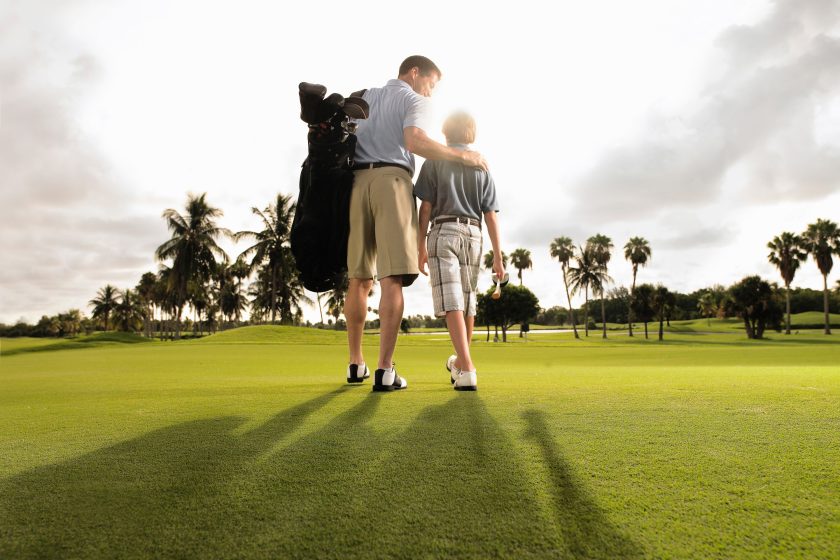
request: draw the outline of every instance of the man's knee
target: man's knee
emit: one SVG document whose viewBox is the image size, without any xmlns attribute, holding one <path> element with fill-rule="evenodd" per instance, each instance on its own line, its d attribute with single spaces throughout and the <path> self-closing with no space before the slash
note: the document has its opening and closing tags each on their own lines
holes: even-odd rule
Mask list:
<svg viewBox="0 0 840 560">
<path fill-rule="evenodd" d="M 350 278 L 348 291 L 358 292 L 362 292 L 365 294 L 369 293 L 373 286 L 373 278 Z"/>
</svg>

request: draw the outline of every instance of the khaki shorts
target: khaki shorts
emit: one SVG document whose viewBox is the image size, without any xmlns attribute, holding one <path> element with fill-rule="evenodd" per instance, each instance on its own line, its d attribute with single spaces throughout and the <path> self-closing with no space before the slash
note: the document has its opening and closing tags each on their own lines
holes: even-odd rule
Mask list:
<svg viewBox="0 0 840 560">
<path fill-rule="evenodd" d="M 372 169 L 356 170 L 350 205 L 350 225 L 347 261 L 349 278 L 363 279 L 402 276 L 404 286 L 410 285 L 419 275 L 418 263 L 417 236 L 418 221 L 411 177 L 407 171 L 398 167 L 388 166 Z"/>
<path fill-rule="evenodd" d="M 476 312 L 476 292 L 482 248 L 482 233 L 479 227 L 465 224 L 453 223 L 444 223 L 432 226 L 427 239 L 427 244 L 434 311 L 437 317 L 445 316 L 448 311 L 462 311 L 468 316 L 474 316 Z"/>
</svg>

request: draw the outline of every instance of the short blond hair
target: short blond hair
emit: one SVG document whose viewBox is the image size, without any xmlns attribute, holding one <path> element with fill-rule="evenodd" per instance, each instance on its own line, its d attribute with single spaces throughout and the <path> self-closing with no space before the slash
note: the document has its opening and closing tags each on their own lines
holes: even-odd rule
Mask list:
<svg viewBox="0 0 840 560">
<path fill-rule="evenodd" d="M 445 120 L 442 131 L 449 143 L 471 144 L 475 141 L 476 131 L 476 124 L 474 118 L 466 112 L 459 111 L 452 114 Z"/>
</svg>

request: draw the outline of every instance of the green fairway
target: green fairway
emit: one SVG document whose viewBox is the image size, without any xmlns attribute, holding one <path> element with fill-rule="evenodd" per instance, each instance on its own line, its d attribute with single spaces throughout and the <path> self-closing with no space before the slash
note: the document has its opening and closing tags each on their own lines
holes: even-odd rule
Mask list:
<svg viewBox="0 0 840 560">
<path fill-rule="evenodd" d="M 280 327 L 247 327 L 192 341 L 127 344 L 136 338 L 102 335 L 74 342 L 0 340 L 0 558 L 785 558 L 839 558 L 840 547 L 840 333 L 827 337 L 817 330 L 787 336 L 772 332 L 766 340 L 750 341 L 737 329 L 704 335 L 705 319 L 683 333 L 667 332 L 665 342 L 655 341 L 657 325 L 649 324 L 651 339 L 612 332 L 605 342 L 598 331 L 578 342 L 569 333 L 530 333 L 528 340 L 510 335 L 508 344 L 486 343 L 484 330 L 476 331 L 474 356 L 479 372 L 479 392 L 463 394 L 452 391 L 443 364 L 450 351 L 445 334 L 400 336 L 395 359 L 410 388 L 394 394 L 371 393 L 369 385 L 345 385 L 345 333 Z M 375 361 L 378 337 L 365 335 L 366 358 Z"/>
</svg>

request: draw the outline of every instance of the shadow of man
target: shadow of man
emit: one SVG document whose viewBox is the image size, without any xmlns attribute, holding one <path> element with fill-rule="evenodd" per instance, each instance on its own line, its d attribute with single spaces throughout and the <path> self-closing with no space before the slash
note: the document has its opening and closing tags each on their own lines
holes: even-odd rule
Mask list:
<svg viewBox="0 0 840 560">
<path fill-rule="evenodd" d="M 240 436 L 234 433 L 247 419 L 238 417 L 224 417 L 192 421 L 154 431 L 138 438 L 101 449 L 67 461 L 34 469 L 0 482 L 0 558 L 124 557 L 129 556 L 170 557 L 214 552 L 214 543 L 226 541 L 226 534 L 236 531 L 228 522 L 227 514 L 238 501 L 237 490 L 248 477 L 255 457 L 304 423 L 310 415 L 346 390 L 342 387 L 279 413 L 257 429 Z"/>
</svg>

